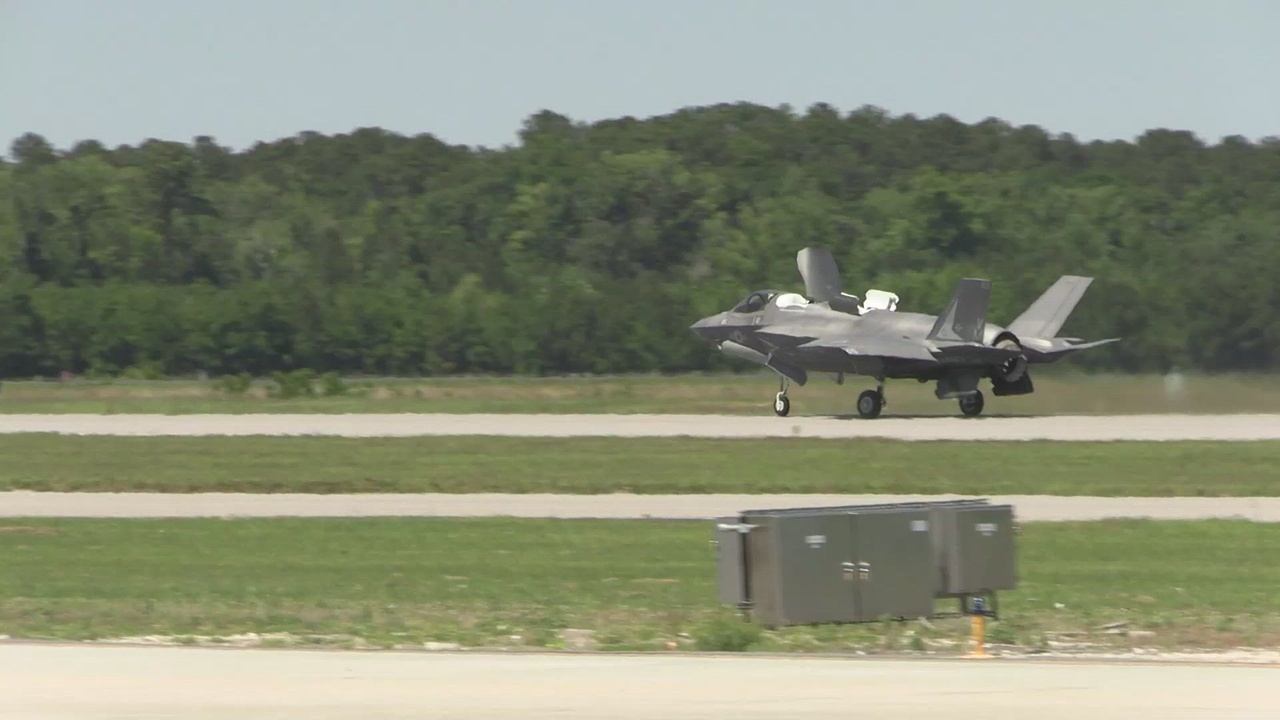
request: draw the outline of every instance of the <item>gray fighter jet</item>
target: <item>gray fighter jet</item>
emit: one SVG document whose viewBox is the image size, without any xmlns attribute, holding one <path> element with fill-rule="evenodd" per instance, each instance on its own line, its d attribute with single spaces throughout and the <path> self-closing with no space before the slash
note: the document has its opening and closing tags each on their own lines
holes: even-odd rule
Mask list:
<svg viewBox="0 0 1280 720">
<path fill-rule="evenodd" d="M 828 373 L 840 385 L 847 374 L 874 377 L 878 387 L 861 393 L 856 404 L 860 417 L 877 418 L 885 405 L 885 379 L 914 379 L 920 382 L 936 382 L 936 398 L 958 400 L 962 414 L 975 417 L 983 411 L 984 399 L 978 382 L 989 377 L 995 396 L 1025 395 L 1034 391 L 1028 365 L 1054 362 L 1068 354 L 1120 340 L 1116 337 L 1092 342 L 1055 337 L 1092 282 L 1092 277 L 1062 276 L 1006 328 L 986 322 L 991 288 L 989 279 L 964 278 L 958 282 L 947 306 L 939 316 L 897 311 L 897 294 L 871 289 L 864 300 L 843 292 L 834 257 L 823 248 L 803 248 L 797 255 L 797 264 L 805 286 L 805 294 L 770 289 L 754 291 L 729 310 L 701 319 L 690 327 L 698 337 L 717 344 L 727 355 L 765 365 L 780 375 L 781 383 L 773 405 L 776 415 L 786 416 L 791 406 L 787 394 L 790 381 L 805 386 L 810 373 Z"/>
</svg>

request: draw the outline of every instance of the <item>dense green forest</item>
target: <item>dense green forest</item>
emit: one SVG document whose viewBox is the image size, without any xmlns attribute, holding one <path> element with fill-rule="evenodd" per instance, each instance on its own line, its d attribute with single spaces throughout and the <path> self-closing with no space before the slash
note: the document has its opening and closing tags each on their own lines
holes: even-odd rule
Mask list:
<svg viewBox="0 0 1280 720">
<path fill-rule="evenodd" d="M 1203 141 L 1190 133 L 1155 128 L 1133 141 L 1089 142 L 992 119 L 969 125 L 948 117 L 894 116 L 871 106 L 844 113 L 822 104 L 804 110 L 728 104 L 688 109 L 650 119 L 621 118 L 586 125 L 546 110 L 527 118 L 516 146 L 494 149 L 447 145 L 428 133 L 409 137 L 369 127 L 333 137 L 309 132 L 232 152 L 210 137 L 109 148 L 89 139 L 61 151 L 33 132 L 15 140 L 0 171 L 0 374 L 12 378 L 61 373 L 222 374 L 296 369 L 405 375 L 486 372 L 528 373 L 674 371 L 732 366 L 686 330 L 695 318 L 724 308 L 756 287 L 801 288 L 794 253 L 809 243 L 831 248 L 852 293 L 874 286 L 899 293 L 902 309 L 939 312 L 958 276 L 977 275 L 994 280 L 992 321 L 1007 322 L 1060 274 L 1088 274 L 1098 279 L 1063 332 L 1082 337 L 1124 336 L 1125 341 L 1069 360 L 1077 366 L 1130 371 L 1268 369 L 1280 359 L 1280 139 Z"/>
</svg>

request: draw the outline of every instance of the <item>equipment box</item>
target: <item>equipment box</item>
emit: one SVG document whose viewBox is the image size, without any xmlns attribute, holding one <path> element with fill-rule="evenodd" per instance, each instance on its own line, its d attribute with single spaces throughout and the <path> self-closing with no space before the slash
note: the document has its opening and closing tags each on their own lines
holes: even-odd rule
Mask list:
<svg viewBox="0 0 1280 720">
<path fill-rule="evenodd" d="M 754 619 L 769 627 L 824 623 L 868 622 L 886 618 L 933 617 L 936 598 L 1014 588 L 1012 507 L 988 505 L 985 500 L 953 501 L 745 511 L 735 517 L 719 519 L 715 531 L 719 601 L 749 610 Z"/>
<path fill-rule="evenodd" d="M 729 542 L 741 538 L 740 550 L 721 549 L 721 599 L 736 597 L 738 605 L 749 599 L 754 618 L 771 627 L 832 622 L 865 622 L 887 617 L 921 617 L 931 615 L 935 587 L 935 554 L 929 531 L 929 512 L 923 507 L 882 508 L 872 507 L 743 512 L 740 529 L 720 533 L 736 535 Z M 726 567 L 736 557 L 744 571 L 736 573 Z"/>
<path fill-rule="evenodd" d="M 953 508 L 938 515 L 936 532 L 941 568 L 939 596 L 958 596 L 982 594 L 998 590 L 1013 590 L 1017 584 L 1013 510 L 1011 506 L 973 507 Z"/>
</svg>

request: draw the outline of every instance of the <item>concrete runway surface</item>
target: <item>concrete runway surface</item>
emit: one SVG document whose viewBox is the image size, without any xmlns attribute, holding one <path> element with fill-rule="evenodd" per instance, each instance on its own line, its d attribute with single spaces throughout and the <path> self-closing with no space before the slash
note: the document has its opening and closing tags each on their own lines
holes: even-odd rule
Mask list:
<svg viewBox="0 0 1280 720">
<path fill-rule="evenodd" d="M 1158 718 L 1162 720 L 1273 720 L 1280 715 L 1280 692 L 1275 692 L 1276 669 L 1264 667 L 1000 660 L 906 660 L 653 655 L 633 656 L 305 651 L 79 646 L 0 645 L 0 680 L 5 690 L 0 716 L 32 720 L 97 720 L 109 718 L 251 719 L 293 717 L 324 719 L 440 718 L 453 720 L 565 718 L 639 720 L 890 718 L 894 720 L 935 720 L 940 717 L 1057 720 Z"/>
<path fill-rule="evenodd" d="M 970 496 L 950 495 L 732 495 L 728 494 L 682 495 L 430 494 L 269 494 L 207 493 L 201 494 L 48 492 L 0 491 L 0 517 L 160 518 L 223 517 L 427 517 L 636 518 L 707 519 L 733 515 L 741 510 L 953 499 Z M 1151 498 L 1020 496 L 983 496 L 998 504 L 1012 504 L 1019 521 L 1059 521 L 1116 518 L 1190 519 L 1231 518 L 1280 523 L 1280 497 L 1232 498 L 1167 497 Z"/>
<path fill-rule="evenodd" d="M 351 437 L 380 437 L 440 435 L 671 437 L 676 436 L 736 438 L 761 437 L 857 438 L 874 437 L 908 440 L 1045 440 L 1072 441 L 1147 440 L 1223 440 L 1232 441 L 1280 439 L 1280 414 L 979 417 L 883 417 L 873 420 L 826 417 L 776 417 L 708 415 L 468 414 L 403 414 L 88 415 L 84 414 L 0 415 L 0 433 L 42 432 L 86 435 L 183 436 L 216 435 L 325 435 Z"/>
</svg>

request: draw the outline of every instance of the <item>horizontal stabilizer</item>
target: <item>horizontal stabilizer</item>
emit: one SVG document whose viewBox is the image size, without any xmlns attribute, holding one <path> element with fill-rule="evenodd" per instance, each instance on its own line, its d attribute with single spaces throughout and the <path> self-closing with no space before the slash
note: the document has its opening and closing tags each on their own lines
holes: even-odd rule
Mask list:
<svg viewBox="0 0 1280 720">
<path fill-rule="evenodd" d="M 957 283 L 947 307 L 938 317 L 927 338 L 934 341 L 973 343 L 980 343 L 984 333 L 991 289 L 991 281 L 984 279 L 964 278 Z"/>
<path fill-rule="evenodd" d="M 1093 278 L 1078 276 L 1062 276 L 1007 327 L 1021 338 L 1053 338 L 1062 327 L 1081 299 L 1092 282 Z"/>
<path fill-rule="evenodd" d="M 1121 340 L 1121 338 L 1110 338 L 1090 342 L 1078 343 L 1069 342 L 1061 338 L 1056 338 L 1047 340 L 1031 338 L 1023 341 L 1023 351 L 1030 363 L 1049 363 L 1057 360 L 1064 356 L 1078 351 L 1095 348 Z"/>
</svg>

